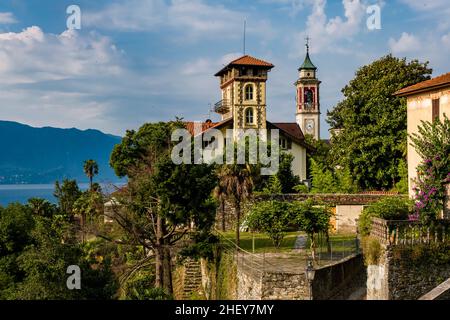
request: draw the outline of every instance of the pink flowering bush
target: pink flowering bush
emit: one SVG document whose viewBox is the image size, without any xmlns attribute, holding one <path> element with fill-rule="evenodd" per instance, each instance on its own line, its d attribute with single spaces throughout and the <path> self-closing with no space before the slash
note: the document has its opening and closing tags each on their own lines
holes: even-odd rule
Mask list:
<svg viewBox="0 0 450 320">
<path fill-rule="evenodd" d="M 419 129 L 419 134 L 414 134 L 411 136 L 412 144 L 420 156 L 424 159 L 417 168 L 417 177 L 414 188 L 416 201 L 414 213 L 409 216 L 410 220 L 420 220 L 425 223 L 429 223 L 437 219 L 445 204 L 446 198 L 446 187 L 450 182 L 450 120 L 444 115 L 444 121 L 434 121 L 433 123 L 423 122 Z"/>
</svg>

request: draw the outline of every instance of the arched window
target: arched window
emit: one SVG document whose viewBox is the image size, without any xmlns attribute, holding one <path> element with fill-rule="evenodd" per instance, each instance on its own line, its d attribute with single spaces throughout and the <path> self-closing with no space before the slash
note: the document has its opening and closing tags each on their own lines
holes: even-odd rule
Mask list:
<svg viewBox="0 0 450 320">
<path fill-rule="evenodd" d="M 253 100 L 254 91 L 253 86 L 254 85 L 248 84 L 245 88 L 245 100 Z"/>
<path fill-rule="evenodd" d="M 248 108 L 247 110 L 246 108 L 245 114 L 245 118 L 246 124 L 254 124 L 254 112 L 253 108 Z"/>
<path fill-rule="evenodd" d="M 314 99 L 314 94 L 312 90 L 310 89 L 306 89 L 305 91 L 305 95 L 304 99 L 305 101 L 306 107 L 311 108 L 313 107 Z"/>
</svg>

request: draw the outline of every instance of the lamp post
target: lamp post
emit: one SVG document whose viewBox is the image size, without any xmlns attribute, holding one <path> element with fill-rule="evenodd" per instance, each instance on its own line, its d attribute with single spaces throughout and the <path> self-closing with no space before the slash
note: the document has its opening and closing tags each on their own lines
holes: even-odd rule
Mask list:
<svg viewBox="0 0 450 320">
<path fill-rule="evenodd" d="M 309 286 L 309 294 L 310 300 L 313 300 L 312 293 L 312 283 L 314 279 L 315 275 L 315 270 L 313 266 L 313 262 L 311 261 L 309 261 L 305 272 L 306 278 L 308 282 Z"/>
</svg>

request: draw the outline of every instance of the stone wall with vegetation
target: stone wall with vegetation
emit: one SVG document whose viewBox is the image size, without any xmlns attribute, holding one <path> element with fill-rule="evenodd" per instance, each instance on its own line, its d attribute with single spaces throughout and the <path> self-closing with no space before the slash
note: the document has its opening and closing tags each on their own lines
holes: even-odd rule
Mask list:
<svg viewBox="0 0 450 320">
<path fill-rule="evenodd" d="M 426 244 L 418 245 L 408 247 L 404 246 L 390 246 L 383 251 L 377 265 L 368 265 L 368 279 L 367 283 L 368 293 L 367 300 L 416 300 L 431 290 L 450 277 L 450 247 L 446 245 L 435 246 Z"/>
<path fill-rule="evenodd" d="M 243 269 L 238 271 L 237 275 L 238 281 L 238 299 L 253 300 L 310 300 L 310 289 L 304 273 L 298 274 L 278 272 L 272 272 L 256 273 Z M 331 265 L 317 269 L 315 277 L 312 286 L 312 294 L 314 300 L 346 299 L 355 291 L 359 288 L 364 286 L 366 281 L 364 263 L 361 255 L 357 255 Z"/>
</svg>

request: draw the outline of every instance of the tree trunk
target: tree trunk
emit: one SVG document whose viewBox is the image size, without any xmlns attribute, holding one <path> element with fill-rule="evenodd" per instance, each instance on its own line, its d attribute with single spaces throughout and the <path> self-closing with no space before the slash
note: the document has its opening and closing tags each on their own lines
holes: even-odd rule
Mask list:
<svg viewBox="0 0 450 320">
<path fill-rule="evenodd" d="M 240 219 L 241 211 L 240 204 L 238 201 L 236 204 L 236 240 L 236 244 L 239 248 L 240 246 Z"/>
<path fill-rule="evenodd" d="M 226 230 L 226 218 L 225 205 L 225 201 L 221 201 L 222 220 L 222 231 L 225 232 Z"/>
<path fill-rule="evenodd" d="M 159 288 L 163 288 L 164 286 L 163 262 L 164 258 L 163 255 L 162 236 L 163 232 L 162 228 L 163 222 L 163 220 L 158 214 L 157 219 L 156 233 L 155 258 L 155 287 Z"/>
<path fill-rule="evenodd" d="M 328 254 L 331 254 L 331 250 L 332 250 L 330 241 L 329 232 L 330 231 L 326 231 L 326 235 L 327 249 Z"/>
<path fill-rule="evenodd" d="M 170 248 L 167 246 L 165 246 L 163 252 L 164 252 L 163 261 L 163 287 L 167 293 L 171 295 L 173 294 L 172 277 L 172 272 L 171 259 Z"/>
<path fill-rule="evenodd" d="M 311 251 L 312 259 L 314 261 L 316 260 L 315 256 L 316 257 L 315 247 L 316 247 L 314 235 L 314 233 L 310 235 L 311 243 L 310 247 Z"/>
</svg>

